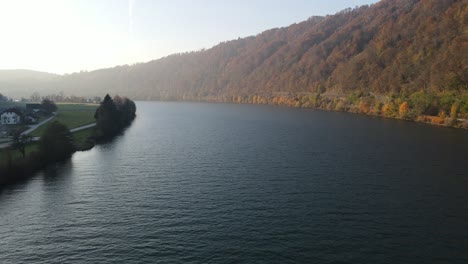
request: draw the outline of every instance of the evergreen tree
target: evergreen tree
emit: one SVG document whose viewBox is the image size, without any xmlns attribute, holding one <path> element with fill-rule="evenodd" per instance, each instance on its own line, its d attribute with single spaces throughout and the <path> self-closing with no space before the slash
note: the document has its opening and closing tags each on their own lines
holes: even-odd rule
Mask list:
<svg viewBox="0 0 468 264">
<path fill-rule="evenodd" d="M 107 94 L 95 113 L 95 118 L 97 122 L 98 137 L 108 137 L 117 134 L 119 129 L 118 114 L 117 108 L 114 102 L 111 97 Z"/>
</svg>

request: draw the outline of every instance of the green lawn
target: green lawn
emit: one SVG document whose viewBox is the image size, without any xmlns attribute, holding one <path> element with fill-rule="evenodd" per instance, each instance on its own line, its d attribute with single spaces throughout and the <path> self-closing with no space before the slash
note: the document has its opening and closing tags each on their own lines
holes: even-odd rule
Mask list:
<svg viewBox="0 0 468 264">
<path fill-rule="evenodd" d="M 94 116 L 96 110 L 98 106 L 96 105 L 89 105 L 67 104 L 58 104 L 58 111 L 57 120 L 66 125 L 70 129 L 96 122 L 95 121 Z"/>
<path fill-rule="evenodd" d="M 98 105 L 72 104 L 57 104 L 58 109 L 56 118 L 55 119 L 64 124 L 70 129 L 95 122 L 94 115 Z M 95 128 L 91 128 L 73 133 L 73 139 L 79 150 L 88 149 L 94 145 L 86 140 L 86 139 L 94 134 Z M 0 166 L 6 165 L 7 159 L 7 154 L 8 150 L 4 149 L 0 149 Z M 38 150 L 38 141 L 26 147 L 26 156 L 33 151 Z M 31 133 L 32 136 L 41 136 L 48 124 L 43 125 Z M 22 158 L 21 153 L 12 149 L 11 153 L 13 160 Z"/>
<path fill-rule="evenodd" d="M 34 137 L 39 136 L 41 136 L 45 130 L 45 129 L 47 125 L 48 124 L 45 124 L 41 126 L 29 134 Z"/>
<path fill-rule="evenodd" d="M 83 130 L 73 133 L 73 140 L 76 145 L 78 150 L 84 150 L 92 148 L 95 145 L 90 142 L 87 139 L 93 135 L 95 131 L 95 127 Z M 10 150 L 4 149 L 0 149 L 0 167 L 7 165 L 7 152 Z M 26 156 L 28 156 L 31 152 L 39 150 L 39 142 L 34 142 L 26 147 Z M 19 151 L 15 150 L 11 150 L 12 160 L 22 159 L 22 155 Z"/>
<path fill-rule="evenodd" d="M 57 104 L 58 109 L 57 112 L 57 117 L 53 120 L 56 120 L 64 124 L 70 129 L 89 124 L 95 122 L 94 115 L 98 105 L 82 104 Z M 37 129 L 30 134 L 36 136 L 41 136 L 45 129 L 47 125 L 47 123 Z"/>
<path fill-rule="evenodd" d="M 0 166 L 3 166 L 7 164 L 7 154 L 9 150 L 7 149 L 0 149 Z M 36 151 L 39 149 L 39 145 L 38 142 L 36 142 L 29 144 L 26 148 L 26 156 L 27 156 L 32 152 Z M 14 160 L 18 159 L 23 158 L 21 153 L 19 151 L 15 150 L 11 150 L 12 159 Z"/>
<path fill-rule="evenodd" d="M 93 136 L 95 132 L 95 128 L 93 127 L 88 129 L 87 129 L 75 132 L 74 134 L 73 132 L 73 139 L 78 149 L 79 150 L 83 150 L 92 148 L 94 144 L 90 143 L 87 139 L 92 136 Z"/>
</svg>

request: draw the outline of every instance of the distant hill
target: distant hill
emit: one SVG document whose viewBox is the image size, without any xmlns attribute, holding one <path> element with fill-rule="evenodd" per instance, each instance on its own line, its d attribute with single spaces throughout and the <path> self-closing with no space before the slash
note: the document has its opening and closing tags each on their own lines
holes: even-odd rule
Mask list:
<svg viewBox="0 0 468 264">
<path fill-rule="evenodd" d="M 0 93 L 12 97 L 20 98 L 21 97 L 29 98 L 33 92 L 37 92 L 43 94 L 49 93 L 51 89 L 55 82 L 59 79 L 60 75 L 52 74 L 50 73 L 27 70 L 17 69 L 19 70 L 0 70 Z"/>
<path fill-rule="evenodd" d="M 387 104 L 393 117 L 399 115 L 399 105 L 407 100 L 410 110 L 418 109 L 415 115 L 428 114 L 435 115 L 442 110 L 448 115 L 453 104 L 458 103 L 458 110 L 467 112 L 468 68 L 468 7 L 466 1 L 448 0 L 429 1 L 417 0 L 383 0 L 373 5 L 346 9 L 334 15 L 323 17 L 312 17 L 306 21 L 286 27 L 268 30 L 255 36 L 224 42 L 206 50 L 172 55 L 152 62 L 66 75 L 51 79 L 47 91 L 88 96 L 101 95 L 106 92 L 125 95 L 138 100 L 193 100 L 233 102 L 282 104 L 306 107 L 314 107 L 347 111 L 370 112 L 381 112 L 383 106 Z M 0 93 L 4 86 L 0 82 Z"/>
<path fill-rule="evenodd" d="M 18 69 L 14 69 L 16 70 L 0 70 L 0 81 L 10 81 L 28 79 L 32 79 L 30 80 L 37 79 L 35 80 L 48 79 L 53 78 L 59 76 L 59 75 L 49 73 L 30 70 Z"/>
</svg>

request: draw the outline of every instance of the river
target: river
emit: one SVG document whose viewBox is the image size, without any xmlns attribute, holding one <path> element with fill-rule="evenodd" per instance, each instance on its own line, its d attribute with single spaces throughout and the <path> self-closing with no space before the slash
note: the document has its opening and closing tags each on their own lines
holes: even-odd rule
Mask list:
<svg viewBox="0 0 468 264">
<path fill-rule="evenodd" d="M 76 153 L 70 161 L 55 166 L 25 182 L 0 189 L 0 263 L 468 263 L 468 131 L 436 127 L 423 124 L 343 113 L 252 105 L 148 102 L 139 102 L 136 119 L 130 128 L 110 143 L 97 146 L 89 151 Z"/>
</svg>

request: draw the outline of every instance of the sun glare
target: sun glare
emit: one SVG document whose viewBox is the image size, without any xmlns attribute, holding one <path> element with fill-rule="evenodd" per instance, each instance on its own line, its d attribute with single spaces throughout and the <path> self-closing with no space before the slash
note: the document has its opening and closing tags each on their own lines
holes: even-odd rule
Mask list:
<svg viewBox="0 0 468 264">
<path fill-rule="evenodd" d="M 60 73 L 74 71 L 78 65 L 82 65 L 82 70 L 90 67 L 90 62 L 94 63 L 93 68 L 111 66 L 124 63 L 131 56 L 130 52 L 135 44 L 129 38 L 128 30 L 124 29 L 116 30 L 115 25 L 107 24 L 103 21 L 99 21 L 99 10 L 90 10 L 81 7 L 78 2 L 52 1 L 0 1 L 0 32 L 2 32 L 2 40 L 0 44 L 0 68 L 26 68 L 49 69 L 52 73 L 58 69 L 62 69 Z M 120 58 L 114 55 L 120 53 Z M 125 22 L 129 19 L 124 16 Z"/>
</svg>

